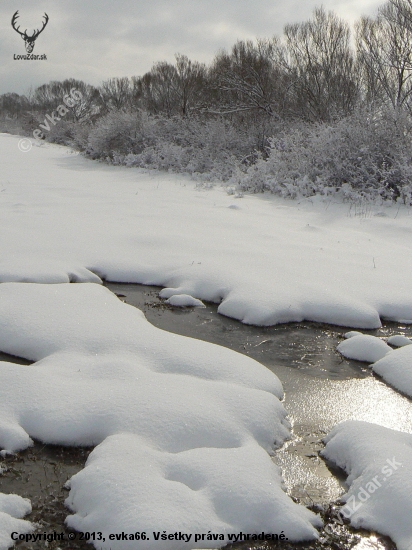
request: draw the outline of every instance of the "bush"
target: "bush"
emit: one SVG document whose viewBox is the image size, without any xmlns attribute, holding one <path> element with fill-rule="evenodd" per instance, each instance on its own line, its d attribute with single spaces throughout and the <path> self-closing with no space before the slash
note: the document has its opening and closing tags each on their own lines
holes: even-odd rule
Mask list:
<svg viewBox="0 0 412 550">
<path fill-rule="evenodd" d="M 401 198 L 404 202 L 410 202 L 412 174 L 411 125 L 408 119 L 404 116 L 386 112 L 378 116 L 360 112 L 332 124 L 303 124 L 270 139 L 266 158 L 261 157 L 243 173 L 238 174 L 238 183 L 241 190 L 246 191 L 258 192 L 267 190 L 288 197 L 306 196 L 340 192 L 343 196 L 391 199 Z"/>
<path fill-rule="evenodd" d="M 226 181 L 232 176 L 241 158 L 249 153 L 252 147 L 251 139 L 237 131 L 230 123 L 220 119 L 202 120 L 193 118 L 150 116 L 140 110 L 137 114 L 118 111 L 112 111 L 107 115 L 100 119 L 89 134 L 87 153 L 94 158 L 102 158 L 114 163 L 177 172 L 183 172 L 195 175 L 201 175 L 205 179 L 215 179 Z"/>
<path fill-rule="evenodd" d="M 93 158 L 106 158 L 110 160 L 119 155 L 126 155 L 132 153 L 139 153 L 153 143 L 153 120 L 146 113 L 139 111 L 132 113 L 117 110 L 113 110 L 98 120 L 96 124 L 91 130 L 88 138 L 87 151 Z"/>
</svg>

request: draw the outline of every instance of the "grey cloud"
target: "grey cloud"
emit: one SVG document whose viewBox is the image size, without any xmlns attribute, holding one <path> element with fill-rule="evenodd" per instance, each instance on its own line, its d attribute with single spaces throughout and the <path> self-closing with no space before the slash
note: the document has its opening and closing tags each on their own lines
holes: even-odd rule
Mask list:
<svg viewBox="0 0 412 550">
<path fill-rule="evenodd" d="M 361 15 L 373 13 L 382 2 L 375 0 L 322 0 L 293 0 L 119 0 L 115 3 L 111 0 L 88 1 L 80 0 L 41 0 L 34 3 L 30 0 L 5 0 L 0 5 L 0 93 L 11 91 L 23 93 L 31 86 L 36 86 L 50 80 L 57 80 L 70 77 L 82 79 L 95 85 L 112 76 L 129 76 L 142 74 L 150 69 L 153 63 L 162 60 L 173 61 L 175 52 L 182 53 L 200 61 L 209 62 L 220 48 L 230 48 L 237 39 L 247 39 L 280 35 L 285 24 L 309 18 L 314 8 L 321 3 L 328 9 L 332 9 L 350 22 Z M 24 53 L 24 43 L 11 28 L 10 19 L 15 10 L 19 8 L 22 24 L 36 29 L 44 12 L 49 14 L 50 22 L 44 33 L 39 37 L 34 53 L 48 53 L 48 62 L 19 62 L 11 60 L 14 53 Z"/>
</svg>

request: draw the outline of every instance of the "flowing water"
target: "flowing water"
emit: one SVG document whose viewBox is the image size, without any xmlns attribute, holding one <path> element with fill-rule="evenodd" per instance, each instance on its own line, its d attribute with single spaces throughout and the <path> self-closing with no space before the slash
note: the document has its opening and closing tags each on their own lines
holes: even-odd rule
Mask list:
<svg viewBox="0 0 412 550">
<path fill-rule="evenodd" d="M 309 549 L 320 548 L 393 549 L 393 545 L 387 538 L 364 532 L 354 532 L 350 528 L 337 525 L 333 516 L 335 509 L 329 505 L 345 492 L 345 474 L 322 461 L 318 453 L 323 447 L 322 438 L 339 422 L 350 419 L 363 420 L 404 431 L 412 431 L 412 402 L 376 378 L 365 364 L 344 359 L 334 350 L 348 329 L 312 323 L 300 323 L 268 327 L 247 326 L 218 314 L 216 304 L 207 304 L 205 308 L 172 308 L 158 298 L 159 288 L 132 284 L 106 283 L 107 287 L 123 301 L 142 310 L 151 323 L 161 329 L 221 345 L 254 358 L 271 370 L 281 379 L 285 392 L 284 404 L 292 424 L 292 439 L 276 452 L 274 461 L 281 466 L 287 491 L 294 500 L 318 510 L 337 535 L 322 544 L 318 542 L 292 546 Z M 48 532 L 65 530 L 63 521 L 68 512 L 63 503 L 67 493 L 63 488 L 65 481 L 83 467 L 90 449 L 69 449 L 36 442 L 34 447 L 12 457 L 0 458 L 0 465 L 4 470 L 0 478 L 0 492 L 14 492 L 33 500 L 33 513 L 28 519 L 42 522 L 41 529 Z M 388 323 L 377 331 L 363 331 L 378 336 L 401 334 L 412 337 L 412 327 Z M 84 542 L 66 544 L 51 542 L 48 549 L 72 550 L 92 547 Z M 277 548 L 276 544 L 266 543 L 255 545 L 244 543 L 235 548 Z M 30 362 L 0 353 L 0 360 L 26 364 Z M 41 549 L 41 545 L 20 545 L 19 548 Z M 289 548 L 284 542 L 278 548 Z"/>
</svg>

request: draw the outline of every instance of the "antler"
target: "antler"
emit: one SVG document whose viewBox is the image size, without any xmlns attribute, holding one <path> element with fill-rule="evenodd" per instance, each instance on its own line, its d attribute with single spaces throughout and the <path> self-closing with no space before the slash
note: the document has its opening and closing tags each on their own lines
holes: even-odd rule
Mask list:
<svg viewBox="0 0 412 550">
<path fill-rule="evenodd" d="M 19 13 L 18 10 L 13 15 L 11 23 L 14 30 L 24 37 L 26 35 L 27 37 L 27 28 L 25 32 L 25 33 L 20 32 L 19 30 L 20 26 L 16 28 L 15 24 L 19 16 L 18 13 Z"/>
<path fill-rule="evenodd" d="M 46 26 L 48 22 L 49 18 L 47 14 L 45 12 L 44 16 L 44 20 L 42 28 L 39 30 L 40 29 L 35 30 L 31 36 L 28 36 L 27 32 L 27 28 L 23 34 L 20 30 L 19 32 L 20 26 L 16 27 L 15 25 L 17 20 L 19 16 L 18 13 L 19 15 L 18 9 L 14 14 L 11 21 L 13 29 L 26 39 L 30 38 L 31 40 L 35 40 L 44 29 Z"/>
<path fill-rule="evenodd" d="M 49 19 L 48 15 L 45 13 L 43 17 L 44 17 L 45 21 L 44 20 L 43 25 L 41 29 L 34 32 L 31 38 L 36 39 L 42 31 L 43 31 L 47 24 Z"/>
</svg>

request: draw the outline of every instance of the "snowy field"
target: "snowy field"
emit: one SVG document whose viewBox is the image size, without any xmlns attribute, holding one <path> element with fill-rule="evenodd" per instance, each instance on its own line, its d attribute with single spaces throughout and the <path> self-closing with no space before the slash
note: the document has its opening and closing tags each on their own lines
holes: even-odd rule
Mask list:
<svg viewBox="0 0 412 550">
<path fill-rule="evenodd" d="M 46 283 L 75 282 L 96 282 L 101 277 L 120 282 L 150 283 L 166 287 L 162 294 L 166 299 L 176 294 L 186 294 L 198 299 L 220 302 L 219 312 L 251 324 L 267 325 L 305 319 L 361 328 L 377 328 L 381 318 L 412 322 L 412 258 L 410 243 L 412 228 L 411 209 L 404 207 L 370 207 L 311 200 L 300 202 L 281 200 L 272 196 L 246 196 L 239 200 L 221 190 L 196 190 L 192 181 L 185 177 L 160 174 L 149 175 L 134 169 L 104 166 L 69 154 L 67 149 L 46 144 L 23 154 L 17 149 L 18 138 L 2 134 L 0 138 L 1 171 L 0 182 L 0 206 L 2 237 L 0 241 L 0 282 L 27 281 Z"/>
<path fill-rule="evenodd" d="M 221 189 L 197 189 L 188 178 L 101 165 L 72 154 L 68 149 L 47 144 L 20 153 L 16 136 L 0 135 L 0 283 L 0 351 L 35 361 L 31 366 L 0 363 L 0 450 L 13 452 L 28 448 L 34 440 L 65 445 L 97 445 L 83 470 L 70 480 L 68 526 L 80 531 L 101 532 L 105 540 L 95 541 L 95 548 L 172 550 L 221 547 L 237 532 L 283 533 L 291 541 L 316 539 L 320 518 L 294 502 L 283 492 L 281 474 L 269 456 L 289 437 L 290 426 L 282 402 L 282 382 L 257 361 L 221 347 L 164 332 L 150 325 L 140 311 L 123 303 L 99 283 L 104 280 L 162 285 L 161 296 L 177 306 L 202 306 L 201 300 L 218 302 L 220 313 L 250 324 L 267 325 L 306 319 L 365 329 L 379 327 L 382 318 L 412 323 L 411 233 L 412 219 L 409 207 L 336 204 L 325 200 L 286 201 L 270 196 L 231 197 Z M 351 520 L 353 525 L 374 528 L 391 536 L 402 550 L 412 547 L 412 530 L 407 519 L 410 515 L 410 435 L 365 423 L 340 424 L 327 438 L 325 456 L 348 472 L 349 499 L 398 452 L 399 471 Z M 411 347 L 402 337 L 388 343 L 354 332 L 338 349 L 343 355 L 374 364 L 373 371 L 402 392 L 412 396 Z M 0 494 L 0 550 L 10 547 L 10 532 L 30 533 L 34 527 L 22 518 L 31 511 L 29 501 Z M 156 541 L 153 532 L 211 533 L 224 538 Z M 109 533 L 146 531 L 152 540 L 112 541 Z M 394 499 L 400 505 L 386 518 L 385 514 Z M 390 457 L 384 445 L 393 441 Z"/>
</svg>

